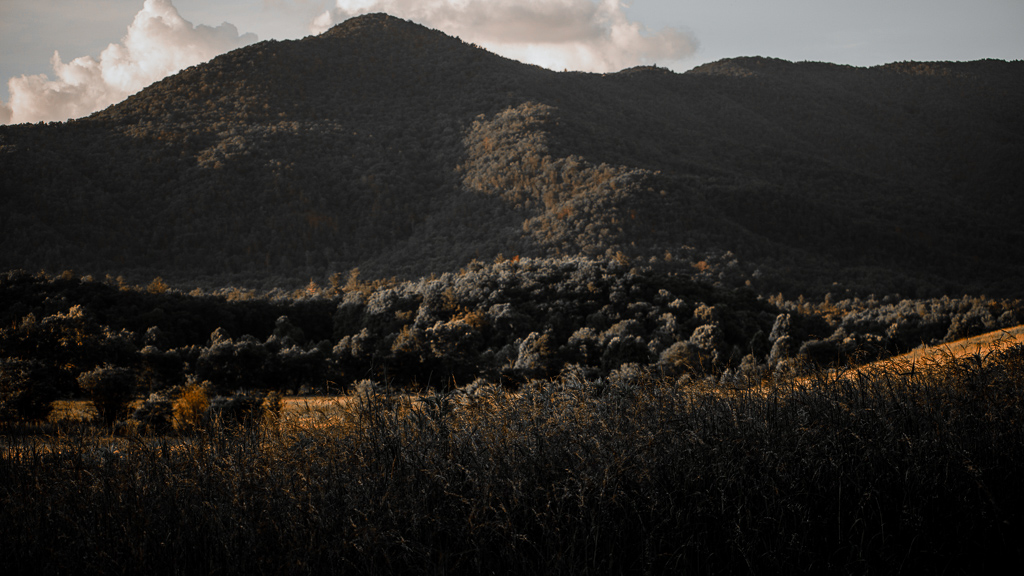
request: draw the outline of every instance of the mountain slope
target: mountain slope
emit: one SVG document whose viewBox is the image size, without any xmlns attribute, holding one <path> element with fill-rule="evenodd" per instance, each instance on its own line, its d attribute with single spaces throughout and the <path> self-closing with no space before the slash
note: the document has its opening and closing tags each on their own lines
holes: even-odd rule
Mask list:
<svg viewBox="0 0 1024 576">
<path fill-rule="evenodd" d="M 723 60 L 680 75 L 648 66 L 610 74 L 557 73 L 504 59 L 435 31 L 384 14 L 350 20 L 315 38 L 254 44 L 177 74 L 98 114 L 63 125 L 0 127 L 1 266 L 118 274 L 145 279 L 159 274 L 173 281 L 290 283 L 359 266 L 365 276 L 415 276 L 459 268 L 473 258 L 490 259 L 497 255 L 616 254 L 704 270 L 705 275 L 773 291 L 827 291 L 834 282 L 863 291 L 919 293 L 982 291 L 995 295 L 1021 295 L 1024 276 L 1024 202 L 1017 193 L 1024 185 L 1024 66 L 1021 62 L 906 63 L 868 69 L 757 58 Z"/>
</svg>

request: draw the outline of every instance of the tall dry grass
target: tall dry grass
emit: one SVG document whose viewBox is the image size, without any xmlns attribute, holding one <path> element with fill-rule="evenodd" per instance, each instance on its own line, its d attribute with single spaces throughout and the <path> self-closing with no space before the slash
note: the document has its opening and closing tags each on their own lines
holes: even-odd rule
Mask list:
<svg viewBox="0 0 1024 576">
<path fill-rule="evenodd" d="M 29 441 L 7 437 L 0 459 L 0 551 L 8 573 L 127 572 L 158 574 L 191 573 L 637 574 L 642 573 L 974 573 L 1024 560 L 1024 495 L 1024 346 L 922 365 L 882 364 L 863 372 L 820 372 L 807 378 L 763 376 L 726 390 L 626 370 L 602 381 L 588 381 L 569 372 L 551 381 L 533 381 L 514 394 L 486 386 L 458 393 L 416 399 L 365 388 L 358 397 L 303 414 L 286 411 L 278 425 L 220 432 L 214 428 L 190 437 L 130 438 L 109 446 L 82 431 Z"/>
</svg>

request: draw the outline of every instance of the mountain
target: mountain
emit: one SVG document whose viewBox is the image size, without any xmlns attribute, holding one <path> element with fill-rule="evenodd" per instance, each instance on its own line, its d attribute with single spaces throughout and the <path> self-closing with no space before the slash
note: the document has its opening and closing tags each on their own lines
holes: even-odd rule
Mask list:
<svg viewBox="0 0 1024 576">
<path fill-rule="evenodd" d="M 753 58 L 726 59 L 680 74 L 656 67 L 638 67 L 611 74 L 559 73 L 505 59 L 431 29 L 378 13 L 352 19 L 315 38 L 250 45 L 174 75 L 97 114 L 64 124 L 0 126 L 0 268 L 65 270 L 146 280 L 159 275 L 173 283 L 292 284 L 359 267 L 363 277 L 414 277 L 460 268 L 475 258 L 563 255 L 630 258 L 768 292 L 819 293 L 835 290 L 923 295 L 970 292 L 1017 297 L 1024 293 L 1024 72 L 1023 62 L 901 63 L 865 68 Z"/>
</svg>

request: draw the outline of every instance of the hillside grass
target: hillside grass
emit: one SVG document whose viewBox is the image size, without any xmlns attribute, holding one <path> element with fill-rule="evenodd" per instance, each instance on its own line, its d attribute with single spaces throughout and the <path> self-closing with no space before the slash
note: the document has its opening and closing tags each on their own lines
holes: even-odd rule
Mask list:
<svg viewBox="0 0 1024 576">
<path fill-rule="evenodd" d="M 934 346 L 923 346 L 908 353 L 897 356 L 892 360 L 900 362 L 914 362 L 918 361 L 933 362 L 951 358 L 962 358 L 979 354 L 986 354 L 1024 344 L 1024 324 L 1006 329 L 988 332 L 984 334 Z"/>
<path fill-rule="evenodd" d="M 0 555 L 8 573 L 355 573 L 472 574 L 805 573 L 971 573 L 1020 563 L 1024 556 L 1024 497 L 1018 483 L 1024 471 L 1024 345 L 936 361 L 925 371 L 895 361 L 845 373 L 822 371 L 806 379 L 769 375 L 748 390 L 717 387 L 628 370 L 594 382 L 569 371 L 552 380 L 536 380 L 514 393 L 492 386 L 422 398 L 365 391 L 347 399 L 291 400 L 278 425 L 244 429 L 211 429 L 193 436 L 110 438 L 108 431 L 87 426 L 67 427 L 42 438 L 0 436 Z"/>
<path fill-rule="evenodd" d="M 329 419 L 339 406 L 346 404 L 354 400 L 355 396 L 292 396 L 283 398 L 282 415 L 286 420 L 295 419 L 300 420 L 315 419 L 320 420 Z M 63 421 L 80 421 L 87 422 L 92 420 L 96 417 L 96 413 L 89 400 L 77 399 L 65 399 L 54 401 L 54 408 L 48 419 L 52 423 L 59 423 Z M 133 409 L 138 407 L 142 401 L 137 399 L 132 405 Z"/>
</svg>

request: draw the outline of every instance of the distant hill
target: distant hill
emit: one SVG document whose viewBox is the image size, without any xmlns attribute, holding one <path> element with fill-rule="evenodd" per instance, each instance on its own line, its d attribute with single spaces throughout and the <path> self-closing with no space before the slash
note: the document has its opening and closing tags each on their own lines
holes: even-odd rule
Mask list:
<svg viewBox="0 0 1024 576">
<path fill-rule="evenodd" d="M 173 283 L 297 284 L 359 267 L 362 277 L 413 277 L 457 269 L 476 258 L 578 254 L 626 258 L 694 272 L 711 281 L 750 285 L 761 292 L 816 293 L 846 289 L 917 296 L 970 292 L 1019 298 L 1024 289 L 1024 62 L 899 63 L 870 69 L 744 57 L 712 63 L 683 74 L 649 66 L 608 74 L 558 73 L 502 58 L 460 40 L 397 18 L 378 14 L 352 19 L 315 38 L 253 44 L 172 76 L 97 114 L 64 124 L 0 126 L 0 267 L 120 275 L 139 281 L 161 276 Z"/>
</svg>

